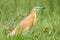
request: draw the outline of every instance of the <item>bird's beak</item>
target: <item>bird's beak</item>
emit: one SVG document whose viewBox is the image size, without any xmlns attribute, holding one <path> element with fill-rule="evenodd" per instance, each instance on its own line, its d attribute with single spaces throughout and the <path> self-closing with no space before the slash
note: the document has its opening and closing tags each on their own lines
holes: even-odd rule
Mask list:
<svg viewBox="0 0 60 40">
<path fill-rule="evenodd" d="M 42 7 L 42 9 L 45 9 L 45 7 Z"/>
<path fill-rule="evenodd" d="M 39 7 L 39 10 L 41 10 L 45 9 L 45 7 Z"/>
</svg>

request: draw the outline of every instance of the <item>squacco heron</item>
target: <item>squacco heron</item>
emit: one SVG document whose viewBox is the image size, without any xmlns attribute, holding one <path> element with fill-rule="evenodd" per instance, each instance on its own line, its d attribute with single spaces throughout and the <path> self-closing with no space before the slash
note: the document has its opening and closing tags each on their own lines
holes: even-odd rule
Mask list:
<svg viewBox="0 0 60 40">
<path fill-rule="evenodd" d="M 36 19 L 36 12 L 37 10 L 41 10 L 45 8 L 44 7 L 40 7 L 39 6 L 35 7 L 31 10 L 30 15 L 29 15 L 25 18 L 24 19 L 17 27 L 15 27 L 13 31 L 8 34 L 9 37 L 9 35 L 12 36 L 18 34 L 19 30 L 22 32 L 30 29 L 34 26 Z"/>
</svg>

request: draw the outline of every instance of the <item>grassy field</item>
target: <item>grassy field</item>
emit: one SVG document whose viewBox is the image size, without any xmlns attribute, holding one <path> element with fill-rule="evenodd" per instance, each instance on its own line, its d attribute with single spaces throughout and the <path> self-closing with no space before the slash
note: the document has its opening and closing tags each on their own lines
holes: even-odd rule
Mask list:
<svg viewBox="0 0 60 40">
<path fill-rule="evenodd" d="M 0 0 L 0 40 L 60 40 L 60 0 Z M 24 35 L 22 35 L 14 37 L 7 37 L 7 34 L 13 30 L 27 15 L 29 15 L 30 10 L 34 7 L 36 6 L 41 6 L 46 7 L 45 10 L 39 11 L 37 11 L 37 16 L 36 23 L 32 29 L 30 30 L 28 34 Z"/>
</svg>

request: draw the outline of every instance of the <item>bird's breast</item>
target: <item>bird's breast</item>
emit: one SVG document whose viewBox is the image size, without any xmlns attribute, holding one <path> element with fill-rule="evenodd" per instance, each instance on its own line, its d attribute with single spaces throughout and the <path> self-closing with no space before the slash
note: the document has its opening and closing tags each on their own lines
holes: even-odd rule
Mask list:
<svg viewBox="0 0 60 40">
<path fill-rule="evenodd" d="M 20 26 L 23 31 L 25 29 L 28 28 L 30 29 L 35 23 L 36 18 L 36 14 L 32 14 L 30 15 L 25 19 L 23 20 Z"/>
</svg>

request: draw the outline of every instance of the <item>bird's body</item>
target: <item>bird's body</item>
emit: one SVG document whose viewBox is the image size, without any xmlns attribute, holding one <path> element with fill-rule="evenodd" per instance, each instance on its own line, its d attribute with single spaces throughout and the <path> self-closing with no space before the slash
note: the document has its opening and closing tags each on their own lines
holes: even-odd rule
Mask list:
<svg viewBox="0 0 60 40">
<path fill-rule="evenodd" d="M 30 29 L 35 23 L 36 15 L 37 14 L 32 11 L 30 14 L 30 15 L 27 16 L 20 24 L 21 31 L 22 30 Z"/>
<path fill-rule="evenodd" d="M 36 17 L 36 12 L 35 8 L 33 8 L 30 13 L 31 14 L 27 16 L 19 25 L 19 26 L 16 27 L 12 32 L 8 34 L 8 35 L 12 36 L 10 35 L 14 35 L 18 34 L 18 30 L 22 31 L 21 32 L 31 29 L 35 23 Z"/>
</svg>

